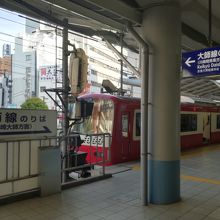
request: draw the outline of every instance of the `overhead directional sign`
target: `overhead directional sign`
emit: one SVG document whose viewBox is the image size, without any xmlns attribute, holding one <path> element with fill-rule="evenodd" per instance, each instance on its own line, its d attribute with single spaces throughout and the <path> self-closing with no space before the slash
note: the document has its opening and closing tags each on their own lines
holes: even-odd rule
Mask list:
<svg viewBox="0 0 220 220">
<path fill-rule="evenodd" d="M 220 74 L 220 47 L 217 47 L 213 48 L 208 48 L 200 50 L 182 53 L 182 63 L 183 77 L 201 76 L 216 75 Z"/>
<path fill-rule="evenodd" d="M 48 136 L 46 137 L 56 136 L 57 130 L 57 125 L 56 127 L 57 119 L 57 112 L 53 110 L 33 110 L 11 109 L 0 109 L 0 140 L 2 139 L 21 138 L 31 138 L 43 136 L 44 137 Z"/>
</svg>

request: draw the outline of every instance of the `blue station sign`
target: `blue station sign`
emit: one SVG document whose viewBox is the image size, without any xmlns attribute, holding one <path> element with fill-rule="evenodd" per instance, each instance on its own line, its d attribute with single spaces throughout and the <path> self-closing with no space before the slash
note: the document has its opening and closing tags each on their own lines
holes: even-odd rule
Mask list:
<svg viewBox="0 0 220 220">
<path fill-rule="evenodd" d="M 200 50 L 189 52 L 182 53 L 182 63 L 183 77 L 202 76 L 216 75 L 220 74 L 220 47 L 214 47 L 212 48 L 208 48 Z"/>
</svg>

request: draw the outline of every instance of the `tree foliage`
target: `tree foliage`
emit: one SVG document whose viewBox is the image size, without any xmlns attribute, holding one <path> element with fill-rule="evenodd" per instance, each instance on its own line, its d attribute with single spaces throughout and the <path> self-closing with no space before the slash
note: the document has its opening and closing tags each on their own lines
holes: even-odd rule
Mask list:
<svg viewBox="0 0 220 220">
<path fill-rule="evenodd" d="M 33 97 L 28 99 L 21 105 L 21 109 L 37 109 L 41 110 L 48 109 L 48 107 L 46 103 L 42 100 L 41 99 L 36 97 Z"/>
</svg>

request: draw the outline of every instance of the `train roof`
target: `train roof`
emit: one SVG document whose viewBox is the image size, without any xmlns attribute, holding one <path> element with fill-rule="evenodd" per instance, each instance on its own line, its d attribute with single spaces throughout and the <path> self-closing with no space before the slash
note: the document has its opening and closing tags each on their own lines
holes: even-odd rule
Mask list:
<svg viewBox="0 0 220 220">
<path fill-rule="evenodd" d="M 220 112 L 220 106 L 208 105 L 210 104 L 204 103 L 198 103 L 194 104 L 190 103 L 181 103 L 181 110 L 184 111 L 200 112 Z"/>
<path fill-rule="evenodd" d="M 119 102 L 117 101 L 124 102 L 131 102 L 136 104 L 140 104 L 140 98 L 129 97 L 123 96 L 114 95 L 106 93 L 90 93 L 86 94 L 79 96 L 79 99 L 102 99 L 111 100 L 115 102 Z M 220 112 L 220 106 L 212 105 L 205 103 L 181 103 L 181 111 L 201 112 Z"/>
<path fill-rule="evenodd" d="M 122 96 L 114 95 L 106 93 L 90 93 L 83 95 L 79 96 L 79 99 L 87 99 L 92 98 L 103 99 L 107 99 L 115 101 L 127 101 L 138 102 L 136 103 L 140 102 L 140 98 L 130 97 Z"/>
</svg>

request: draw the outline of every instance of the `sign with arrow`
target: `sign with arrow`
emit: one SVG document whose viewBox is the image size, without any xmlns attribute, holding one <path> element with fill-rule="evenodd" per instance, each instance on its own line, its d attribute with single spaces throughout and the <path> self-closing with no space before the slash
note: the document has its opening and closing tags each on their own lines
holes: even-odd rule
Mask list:
<svg viewBox="0 0 220 220">
<path fill-rule="evenodd" d="M 57 132 L 57 112 L 53 110 L 32 110 L 12 109 L 0 109 L 0 140 L 3 140 L 15 138 L 28 138 L 45 137 L 49 137 L 56 136 Z"/>
<path fill-rule="evenodd" d="M 200 50 L 182 53 L 182 65 L 183 77 L 205 76 L 214 75 L 219 75 L 220 73 L 220 47 L 214 47 L 212 48 L 207 48 Z"/>
</svg>

